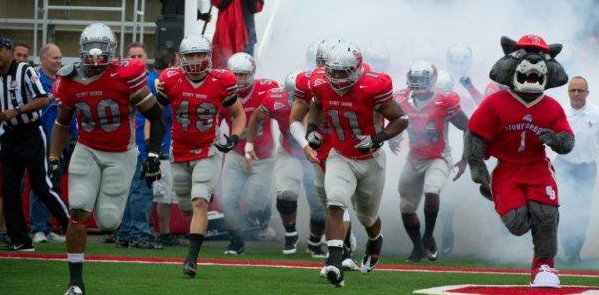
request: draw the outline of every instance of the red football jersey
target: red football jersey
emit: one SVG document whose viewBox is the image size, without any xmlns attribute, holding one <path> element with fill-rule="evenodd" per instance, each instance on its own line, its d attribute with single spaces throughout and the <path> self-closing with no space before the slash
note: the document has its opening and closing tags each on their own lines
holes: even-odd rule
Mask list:
<svg viewBox="0 0 599 295">
<path fill-rule="evenodd" d="M 245 98 L 238 97 L 238 100 L 242 103 L 247 120 L 246 125 L 255 109 L 259 107 L 262 101 L 267 94 L 268 90 L 280 87 L 276 81 L 268 79 L 256 79 L 254 82 L 254 88 L 249 96 Z M 274 146 L 274 142 L 271 130 L 271 120 L 264 120 L 258 129 L 258 134 L 254 141 L 254 149 L 257 157 L 261 159 L 271 158 Z M 246 141 L 246 137 L 247 127 L 240 137 L 239 141 L 233 151 L 237 152 L 238 154 L 245 155 L 244 149 Z M 225 109 L 222 113 L 224 118 L 229 126 L 232 126 L 232 117 Z"/>
<path fill-rule="evenodd" d="M 284 149 L 290 154 L 298 157 L 304 155 L 299 143 L 293 138 L 289 128 L 290 124 L 289 120 L 291 111 L 291 106 L 289 103 L 287 92 L 282 88 L 274 88 L 269 90 L 267 94 L 263 99 L 260 108 L 279 124 L 278 125 L 281 135 L 281 139 L 280 141 Z"/>
<path fill-rule="evenodd" d="M 96 150 L 111 152 L 123 152 L 135 147 L 134 113 L 130 101 L 130 96 L 146 86 L 146 69 L 144 63 L 137 59 L 128 59 L 126 60 L 117 60 L 110 63 L 105 71 L 96 78 L 92 79 L 84 79 L 76 75 L 72 77 L 58 77 L 53 88 L 53 95 L 60 106 L 74 111 L 78 125 L 78 142 Z"/>
<path fill-rule="evenodd" d="M 314 96 L 311 88 L 317 84 L 326 83 L 325 76 L 325 71 L 323 67 L 319 68 L 315 68 L 311 73 L 306 73 L 307 79 L 300 79 L 299 75 L 296 85 L 296 89 L 303 89 L 307 88 L 306 93 L 306 99 L 305 100 L 309 105 Z M 325 170 L 324 165 L 325 161 L 328 156 L 329 152 L 332 147 L 331 128 L 324 117 L 322 121 L 318 126 L 318 131 L 323 137 L 323 142 L 320 147 L 317 151 L 317 159 L 318 159 L 322 169 Z"/>
<path fill-rule="evenodd" d="M 172 109 L 172 154 L 174 162 L 183 162 L 206 158 L 209 154 L 210 148 L 215 140 L 218 126 L 216 119 L 224 101 L 228 98 L 234 96 L 237 90 L 236 79 L 233 73 L 227 70 L 214 69 L 209 71 L 207 77 L 199 83 L 191 82 L 181 68 L 169 68 L 160 74 L 159 80 L 164 83 L 164 94 L 169 98 Z"/>
<path fill-rule="evenodd" d="M 313 73 L 306 71 L 304 71 L 299 74 L 296 77 L 294 93 L 295 97 L 304 101 L 309 105 L 312 99 L 313 95 L 309 85 L 310 79 Z"/>
<path fill-rule="evenodd" d="M 321 103 L 323 114 L 329 124 L 332 128 L 332 145 L 341 155 L 351 158 L 366 158 L 367 156 L 356 149 L 355 146 L 361 142 L 361 136 L 374 135 L 382 130 L 384 121 L 382 115 L 376 111 L 377 107 L 381 104 L 385 103 L 392 99 L 392 90 L 393 88 L 391 78 L 385 73 L 368 72 L 361 75 L 354 85 L 345 93 L 340 95 L 334 91 L 326 81 L 319 81 L 320 77 L 312 83 L 311 82 L 314 99 Z"/>
<path fill-rule="evenodd" d="M 396 93 L 394 98 L 399 104 L 409 119 L 409 124 L 407 129 L 409 136 L 410 151 L 409 158 L 419 160 L 442 158 L 444 153 L 450 153 L 447 143 L 448 125 L 448 120 L 460 110 L 460 97 L 454 92 L 447 94 L 435 93 L 433 97 L 426 104 L 417 106 L 411 92 L 407 88 Z"/>
<path fill-rule="evenodd" d="M 540 128 L 550 129 L 557 133 L 564 132 L 573 133 L 562 108 L 557 101 L 547 95 L 532 104 L 528 104 L 516 97 L 505 89 L 487 97 L 475 111 L 469 121 L 468 128 L 473 133 L 489 142 L 488 155 L 496 157 L 501 162 L 519 164 L 531 163 L 537 161 L 545 161 L 545 147 L 541 142 L 537 134 Z"/>
</svg>

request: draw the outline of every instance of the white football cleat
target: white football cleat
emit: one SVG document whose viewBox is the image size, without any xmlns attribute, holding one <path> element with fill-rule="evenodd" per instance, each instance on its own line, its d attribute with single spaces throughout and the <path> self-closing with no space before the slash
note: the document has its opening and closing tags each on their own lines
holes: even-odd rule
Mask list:
<svg viewBox="0 0 599 295">
<path fill-rule="evenodd" d="M 84 293 L 82 289 L 79 286 L 73 285 L 72 284 L 64 294 L 65 295 L 83 295 Z"/>
<path fill-rule="evenodd" d="M 530 284 L 531 287 L 542 288 L 560 288 L 560 282 L 559 278 L 555 269 L 546 264 L 542 264 L 537 270 L 533 270 L 533 274 L 534 279 Z"/>
<path fill-rule="evenodd" d="M 343 270 L 353 271 L 360 270 L 360 268 L 354 260 L 350 257 L 346 258 L 342 261 L 342 266 Z"/>
<path fill-rule="evenodd" d="M 326 267 L 326 264 L 320 271 L 320 275 L 321 277 L 325 277 L 326 275 L 326 269 L 325 271 Z"/>
</svg>

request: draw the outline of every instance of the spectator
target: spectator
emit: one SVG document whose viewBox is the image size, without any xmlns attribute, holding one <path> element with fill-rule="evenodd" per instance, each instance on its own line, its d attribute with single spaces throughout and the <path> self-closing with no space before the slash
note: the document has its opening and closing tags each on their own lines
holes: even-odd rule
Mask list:
<svg viewBox="0 0 599 295">
<path fill-rule="evenodd" d="M 7 250 L 20 251 L 34 251 L 31 238 L 27 234 L 20 193 L 20 186 L 25 169 L 28 170 L 32 189 L 58 220 L 63 229 L 67 227 L 68 215 L 65 205 L 54 191 L 47 177 L 46 149 L 45 141 L 39 121 L 41 114 L 40 109 L 48 103 L 48 97 L 34 69 L 24 62 L 17 62 L 14 58 L 14 48 L 9 38 L 0 38 L 0 92 L 1 110 L 0 119 L 6 132 L 0 139 L 0 161 L 2 165 L 2 186 L 3 206 L 6 224 L 11 243 Z M 7 85 L 15 85 L 15 88 L 11 87 L 7 89 Z"/>
<path fill-rule="evenodd" d="M 52 232 L 49 220 L 50 214 L 48 210 L 39 200 L 32 190 L 30 193 L 30 225 L 33 243 L 48 242 L 65 242 L 65 237 Z M 55 44 L 50 43 L 43 45 L 40 49 L 40 56 L 41 66 L 38 70 L 38 75 L 44 89 L 47 93 L 51 93 L 53 85 L 56 79 L 56 75 L 61 67 L 62 56 L 61 51 Z M 47 140 L 50 138 L 52 128 L 56 119 L 57 109 L 57 101 L 51 100 L 49 104 L 42 109 L 41 123 Z M 61 161 L 62 165 L 61 174 L 65 172 L 68 165 L 67 159 L 70 155 L 72 144 L 68 144 L 63 154 Z M 77 132 L 75 124 L 75 120 L 71 120 L 69 142 L 75 142 Z M 60 178 L 57 178 L 58 182 L 53 184 L 55 191 L 60 192 Z"/>
<path fill-rule="evenodd" d="M 138 150 L 138 158 L 134 176 L 131 182 L 129 197 L 125 208 L 122 222 L 120 227 L 116 234 L 116 245 L 122 247 L 133 247 L 143 249 L 163 249 L 163 245 L 153 242 L 154 236 L 149 224 L 149 214 L 152 204 L 152 191 L 142 176 L 142 167 L 148 152 L 146 148 L 144 128 L 146 118 L 138 111 L 136 111 L 135 117 L 136 135 L 136 142 Z M 144 65 L 147 63 L 147 53 L 144 45 L 140 43 L 134 42 L 127 46 L 127 57 L 131 59 L 139 59 L 143 61 Z"/>
<path fill-rule="evenodd" d="M 30 49 L 29 44 L 23 41 L 18 41 L 13 43 L 14 57 L 14 59 L 18 62 L 24 62 L 29 63 L 29 53 Z"/>
<path fill-rule="evenodd" d="M 161 166 L 161 179 L 157 180 L 153 185 L 153 202 L 155 202 L 159 225 L 159 232 L 158 243 L 165 245 L 179 245 L 178 239 L 170 233 L 171 204 L 177 203 L 176 197 L 173 191 L 169 158 L 171 142 L 171 128 L 172 124 L 171 113 L 171 108 L 170 104 L 163 108 L 163 115 L 165 122 L 166 130 L 163 141 L 160 158 Z M 175 53 L 169 50 L 162 50 L 155 56 L 154 69 L 148 73 L 147 83 L 152 93 L 156 95 L 155 82 L 163 70 L 174 66 L 176 60 Z M 146 120 L 145 134 L 149 136 L 149 122 Z"/>
<path fill-rule="evenodd" d="M 565 108 L 567 119 L 575 134 L 576 142 L 572 151 L 568 154 L 556 156 L 554 163 L 558 184 L 561 193 L 560 220 L 560 239 L 568 262 L 573 263 L 580 263 L 580 250 L 584 244 L 592 206 L 595 185 L 597 165 L 596 161 L 599 156 L 599 108 L 587 101 L 588 87 L 587 81 L 583 77 L 577 76 L 570 80 L 568 91 L 571 106 Z"/>
<path fill-rule="evenodd" d="M 168 15 L 184 15 L 185 11 L 185 4 L 184 0 L 160 0 L 161 4 L 162 4 L 161 9 L 161 16 Z M 197 18 L 206 21 L 210 21 L 210 13 L 201 13 L 198 8 L 198 14 Z"/>
<path fill-rule="evenodd" d="M 235 53 L 241 52 L 245 52 L 253 56 L 254 54 L 254 45 L 257 41 L 254 18 L 254 14 L 261 11 L 264 4 L 264 0 L 211 0 L 211 4 L 219 9 L 216 25 L 216 29 L 213 38 L 213 56 L 212 60 L 215 68 L 225 68 L 228 58 Z"/>
</svg>

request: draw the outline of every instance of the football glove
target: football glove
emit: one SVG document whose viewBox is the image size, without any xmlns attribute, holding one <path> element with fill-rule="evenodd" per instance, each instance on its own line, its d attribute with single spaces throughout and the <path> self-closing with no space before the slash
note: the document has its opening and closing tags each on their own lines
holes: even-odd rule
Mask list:
<svg viewBox="0 0 599 295">
<path fill-rule="evenodd" d="M 308 124 L 305 137 L 308 142 L 309 146 L 314 150 L 315 150 L 319 149 L 322 144 L 323 144 L 324 140 L 323 136 L 317 131 L 317 127 L 316 124 L 312 123 Z"/>
<path fill-rule="evenodd" d="M 61 173 L 60 164 L 60 160 L 56 158 L 49 158 L 48 163 L 48 175 L 50 179 L 55 192 L 57 192 L 57 193 L 61 191 L 60 183 Z"/>
<path fill-rule="evenodd" d="M 360 152 L 365 154 L 374 152 L 376 149 L 380 148 L 383 144 L 383 142 L 379 142 L 375 140 L 372 136 L 367 135 L 363 135 L 358 138 L 358 139 L 362 140 L 357 144 L 354 147 Z"/>
<path fill-rule="evenodd" d="M 143 178 L 144 176 L 149 187 L 152 187 L 152 183 L 157 180 L 161 179 L 160 163 L 159 156 L 153 153 L 149 153 L 143 165 Z"/>
<path fill-rule="evenodd" d="M 217 143 L 214 144 L 216 148 L 220 151 L 224 153 L 226 153 L 232 150 L 236 145 L 239 139 L 238 135 L 234 134 L 230 136 L 224 135 L 225 139 L 225 144 Z"/>
<path fill-rule="evenodd" d="M 380 148 L 383 144 L 383 142 L 389 138 L 385 132 L 381 131 L 373 136 L 369 136 L 365 135 L 359 136 L 360 143 L 356 144 L 354 147 L 359 151 L 363 153 L 371 153 L 375 151 Z"/>
</svg>

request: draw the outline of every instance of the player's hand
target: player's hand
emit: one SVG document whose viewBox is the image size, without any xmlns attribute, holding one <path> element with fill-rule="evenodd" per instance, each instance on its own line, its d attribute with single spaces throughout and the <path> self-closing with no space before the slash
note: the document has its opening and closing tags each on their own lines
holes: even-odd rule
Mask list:
<svg viewBox="0 0 599 295">
<path fill-rule="evenodd" d="M 324 141 L 324 137 L 317 131 L 317 127 L 316 124 L 311 123 L 313 124 L 308 124 L 305 137 L 308 142 L 309 146 L 314 150 L 316 150 L 320 148 Z"/>
<path fill-rule="evenodd" d="M 320 162 L 317 157 L 317 152 L 313 150 L 310 146 L 311 145 L 306 145 L 303 149 L 304 152 L 306 157 L 310 162 L 314 163 L 318 163 Z"/>
<path fill-rule="evenodd" d="M 145 163 L 143 165 L 143 169 L 142 173 L 146 180 L 146 182 L 151 189 L 152 183 L 157 180 L 161 179 L 160 163 L 159 156 L 153 153 L 148 153 Z"/>
<path fill-rule="evenodd" d="M 367 154 L 373 152 L 382 146 L 383 142 L 379 142 L 373 139 L 373 137 L 368 135 L 363 135 L 358 137 L 360 141 L 359 143 L 354 146 L 359 152 Z"/>
<path fill-rule="evenodd" d="M 255 152 L 253 143 L 246 142 L 244 149 L 245 153 L 245 158 L 248 160 L 257 160 L 259 159 L 256 154 Z"/>
<path fill-rule="evenodd" d="M 155 79 L 154 81 L 154 85 L 158 96 L 159 95 L 160 95 L 164 97 L 168 97 L 167 96 L 164 91 L 165 91 L 164 82 L 160 81 L 159 79 Z"/>
<path fill-rule="evenodd" d="M 467 167 L 467 163 L 466 159 L 462 159 L 454 165 L 453 166 L 453 167 L 458 169 L 455 176 L 452 180 L 455 181 L 460 178 L 465 171 L 466 167 Z"/>
<path fill-rule="evenodd" d="M 61 189 L 60 183 L 61 173 L 60 164 L 60 160 L 56 158 L 49 158 L 48 163 L 48 177 L 50 178 L 53 188 L 55 192 L 60 193 Z"/>
<path fill-rule="evenodd" d="M 467 89 L 470 89 L 473 85 L 470 77 L 466 76 L 464 76 L 460 78 L 459 81 L 462 86 Z"/>
<path fill-rule="evenodd" d="M 397 155 L 400 153 L 401 149 L 401 144 L 403 140 L 403 133 L 401 133 L 395 137 L 388 140 L 389 147 L 392 153 L 396 155 Z"/>
<path fill-rule="evenodd" d="M 537 132 L 537 134 L 541 142 L 546 145 L 552 147 L 559 145 L 560 140 L 558 135 L 553 131 L 549 129 L 543 128 Z"/>
<path fill-rule="evenodd" d="M 216 143 L 214 144 L 216 148 L 220 151 L 224 153 L 226 153 L 233 149 L 236 145 L 239 139 L 239 135 L 234 134 L 230 136 L 224 135 L 225 139 L 225 143 L 221 144 L 222 143 Z"/>
<path fill-rule="evenodd" d="M 244 148 L 245 154 L 244 162 L 247 170 L 250 174 L 252 171 L 252 160 L 257 160 L 259 159 L 256 154 L 253 147 L 253 143 L 246 142 L 246 144 Z"/>
</svg>

